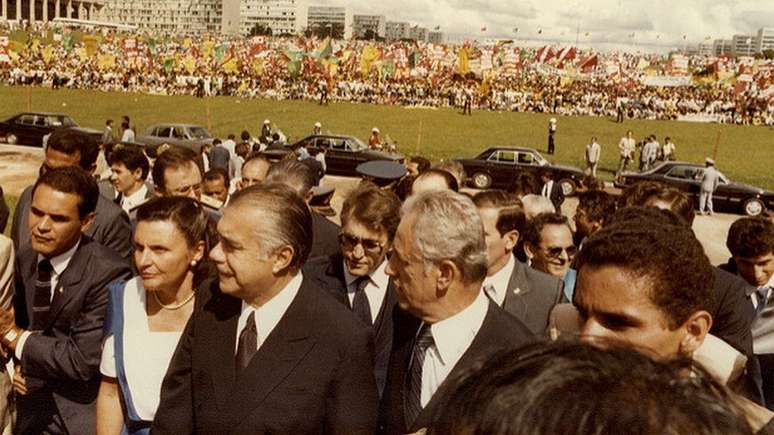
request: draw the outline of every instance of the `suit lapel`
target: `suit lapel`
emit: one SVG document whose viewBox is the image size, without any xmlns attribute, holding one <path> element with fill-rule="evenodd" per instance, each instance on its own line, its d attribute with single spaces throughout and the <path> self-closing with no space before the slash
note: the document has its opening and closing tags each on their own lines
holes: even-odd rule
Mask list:
<svg viewBox="0 0 774 435">
<path fill-rule="evenodd" d="M 336 298 L 340 302 L 350 307 L 349 300 L 347 296 L 347 289 L 344 271 L 343 259 L 340 254 L 336 254 L 329 257 L 330 261 L 325 271 L 325 282 L 321 283 L 323 285 L 328 289 L 330 294 Z"/>
<path fill-rule="evenodd" d="M 304 282 L 295 298 L 284 315 L 262 345 L 240 377 L 230 399 L 230 404 L 238 403 L 240 406 L 232 406 L 228 411 L 232 416 L 231 421 L 237 422 L 241 421 L 266 399 L 269 394 L 290 375 L 298 364 L 309 352 L 315 344 L 310 319 L 314 318 L 317 302 L 316 289 L 310 287 Z"/>
<path fill-rule="evenodd" d="M 82 279 L 86 270 L 88 270 L 89 264 L 92 259 L 90 243 L 90 239 L 86 237 L 82 237 L 79 246 L 74 253 L 67 267 L 60 277 L 56 288 L 52 288 L 53 295 L 48 322 L 43 328 L 45 330 L 53 323 L 63 308 L 80 293 L 78 286 Z"/>
<path fill-rule="evenodd" d="M 37 253 L 34 252 L 28 244 L 19 256 L 19 265 L 24 291 L 24 305 L 27 316 L 27 324 L 22 326 L 28 327 L 32 324 L 33 314 L 33 305 L 35 289 L 35 285 L 37 261 Z"/>
<path fill-rule="evenodd" d="M 382 329 L 388 325 L 391 320 L 389 315 L 392 311 L 392 307 L 397 303 L 397 299 L 392 278 L 390 278 L 388 282 L 388 286 L 386 290 L 385 296 L 377 316 L 374 323 L 374 335 L 377 336 L 381 333 Z"/>
<path fill-rule="evenodd" d="M 506 296 L 504 302 L 503 307 L 507 312 L 516 314 L 525 309 L 526 308 L 522 302 L 524 295 L 532 291 L 531 285 L 526 275 L 526 267 L 528 267 L 517 259 L 514 259 L 514 266 L 506 291 Z"/>
<path fill-rule="evenodd" d="M 213 368 L 208 371 L 211 375 L 217 403 L 222 413 L 228 410 L 233 401 L 233 391 L 235 383 L 235 352 L 238 320 L 241 312 L 242 300 L 224 295 L 215 290 L 216 296 L 204 307 L 207 312 L 206 321 L 197 329 L 201 330 L 202 354 L 205 360 L 204 367 Z M 218 285 L 216 280 L 213 285 Z"/>
</svg>

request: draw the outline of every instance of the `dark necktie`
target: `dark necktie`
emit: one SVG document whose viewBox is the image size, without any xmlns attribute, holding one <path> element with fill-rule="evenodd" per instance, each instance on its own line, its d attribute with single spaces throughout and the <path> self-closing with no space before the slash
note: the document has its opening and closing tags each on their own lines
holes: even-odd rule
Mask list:
<svg viewBox="0 0 774 435">
<path fill-rule="evenodd" d="M 365 325 L 373 325 L 369 301 L 365 293 L 365 289 L 370 279 L 369 275 L 358 278 L 355 282 L 356 289 L 355 290 L 355 294 L 352 303 L 352 310 L 356 317 L 362 321 Z"/>
<path fill-rule="evenodd" d="M 51 263 L 48 259 L 43 259 L 38 263 L 35 284 L 35 290 L 33 304 L 33 316 L 31 330 L 41 330 L 46 327 L 49 319 L 51 300 L 51 281 L 53 269 Z"/>
<path fill-rule="evenodd" d="M 433 345 L 434 341 L 431 329 L 429 324 L 423 324 L 414 343 L 409 374 L 407 381 L 406 397 L 404 403 L 404 410 L 406 423 L 407 427 L 411 427 L 423 408 L 421 404 L 422 374 L 423 364 L 429 347 Z"/>
<path fill-rule="evenodd" d="M 240 334 L 236 357 L 236 364 L 237 374 L 238 374 L 249 365 L 250 361 L 257 351 L 257 329 L 255 319 L 255 313 L 253 312 L 247 319 L 246 323 Z"/>
<path fill-rule="evenodd" d="M 756 315 L 762 312 L 766 306 L 768 301 L 768 295 L 770 288 L 768 287 L 764 287 L 756 290 L 756 296 L 758 300 L 758 305 L 756 309 Z"/>
</svg>

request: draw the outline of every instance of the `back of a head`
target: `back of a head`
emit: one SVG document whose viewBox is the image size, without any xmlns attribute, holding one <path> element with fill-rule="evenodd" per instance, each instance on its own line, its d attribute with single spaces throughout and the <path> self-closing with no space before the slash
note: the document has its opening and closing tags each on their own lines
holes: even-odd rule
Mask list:
<svg viewBox="0 0 774 435">
<path fill-rule="evenodd" d="M 311 167 L 304 163 L 295 159 L 284 159 L 271 165 L 265 181 L 267 183 L 277 183 L 286 185 L 295 191 L 298 196 L 305 199 L 312 188 L 318 184 L 318 177 Z"/>
<path fill-rule="evenodd" d="M 311 250 L 313 237 L 312 218 L 309 208 L 303 200 L 291 187 L 281 183 L 268 183 L 268 182 L 251 186 L 236 192 L 231 198 L 223 216 L 230 211 L 236 209 L 241 211 L 255 213 L 260 216 L 260 225 L 245 230 L 254 232 L 255 236 L 261 239 L 261 248 L 267 255 L 272 251 L 288 245 L 294 249 L 294 255 L 289 268 L 299 270 L 306 261 Z"/>
<path fill-rule="evenodd" d="M 462 272 L 462 279 L 467 283 L 482 281 L 486 275 L 488 265 L 484 231 L 482 222 L 476 206 L 469 197 L 449 190 L 422 193 L 409 198 L 403 206 L 401 212 L 403 221 L 410 216 L 414 219 L 412 227 L 415 245 L 423 259 L 428 262 L 437 264 L 444 260 L 452 260 Z"/>
<path fill-rule="evenodd" d="M 550 213 L 554 213 L 556 209 L 550 199 L 540 195 L 533 194 L 529 194 L 521 198 L 523 204 L 526 220 L 529 221 L 541 214 Z"/>
<path fill-rule="evenodd" d="M 367 227 L 385 231 L 390 241 L 394 238 L 400 219 L 401 202 L 393 192 L 381 189 L 370 183 L 361 183 L 356 189 L 352 191 L 344 202 L 340 214 L 342 226 L 346 225 L 349 221 L 354 219 L 358 223 Z"/>
<path fill-rule="evenodd" d="M 633 279 L 646 279 L 651 289 L 650 299 L 654 305 L 660 308 L 670 323 L 670 328 L 675 328 L 683 323 L 694 313 L 701 310 L 711 312 L 714 305 L 714 275 L 712 267 L 701 245 L 691 230 L 672 212 L 651 207 L 626 207 L 616 212 L 609 224 L 587 239 L 575 260 L 578 273 L 582 274 L 585 267 L 596 268 L 613 265 L 630 273 Z"/>
<path fill-rule="evenodd" d="M 165 176 L 166 170 L 170 168 L 175 168 L 184 167 L 192 163 L 199 166 L 199 162 L 197 154 L 192 150 L 184 146 L 170 146 L 158 155 L 154 163 L 152 171 L 152 175 L 154 183 L 158 191 L 162 192 L 166 191 Z"/>
<path fill-rule="evenodd" d="M 454 177 L 457 182 L 458 188 L 465 186 L 465 181 L 466 175 L 464 167 L 460 161 L 454 160 L 445 160 L 433 166 L 433 170 L 434 169 L 445 171 L 449 173 Z"/>
<path fill-rule="evenodd" d="M 498 210 L 498 217 L 496 225 L 497 229 L 501 236 L 510 231 L 514 230 L 518 231 L 520 237 L 523 233 L 526 221 L 523 205 L 521 201 L 515 195 L 502 190 L 489 190 L 476 193 L 472 200 L 478 209 L 493 209 Z"/>
<path fill-rule="evenodd" d="M 433 168 L 421 173 L 416 177 L 412 186 L 412 194 L 422 193 L 422 191 L 433 190 L 447 189 L 451 191 L 458 192 L 459 190 L 459 185 L 456 178 L 452 174 L 447 171 Z"/>
<path fill-rule="evenodd" d="M 774 223 L 769 218 L 761 217 L 746 217 L 736 220 L 730 227 L 727 238 L 726 245 L 733 256 L 745 258 L 753 258 L 767 255 L 774 252 Z"/>
<path fill-rule="evenodd" d="M 94 168 L 99 151 L 99 144 L 98 139 L 78 131 L 71 128 L 61 128 L 53 131 L 47 142 L 47 147 L 68 155 L 73 155 L 80 152 L 80 159 L 79 166 L 90 173 Z"/>
<path fill-rule="evenodd" d="M 96 182 L 92 176 L 84 170 L 78 167 L 64 167 L 62 168 L 52 169 L 47 171 L 38 178 L 33 188 L 32 195 L 34 196 L 36 190 L 42 185 L 46 185 L 55 191 L 75 195 L 80 197 L 78 208 L 79 217 L 82 219 L 90 213 L 95 212 L 100 193 Z"/>
<path fill-rule="evenodd" d="M 711 378 L 708 373 L 688 360 L 656 362 L 632 349 L 612 345 L 602 349 L 586 344 L 571 342 L 536 343 L 517 350 L 503 350 L 450 380 L 452 391 L 438 408 L 429 434 L 555 435 L 622 434 L 645 435 L 669 434 L 692 435 L 748 435 L 753 433 L 743 414 L 726 389 Z"/>
<path fill-rule="evenodd" d="M 642 191 L 642 195 L 635 199 L 642 201 L 629 206 L 643 205 L 656 207 L 669 210 L 681 217 L 686 224 L 691 227 L 695 218 L 694 202 L 686 193 L 676 188 L 659 183 L 659 185 L 653 184 Z"/>
<path fill-rule="evenodd" d="M 628 187 L 623 190 L 619 198 L 619 208 L 636 206 L 640 206 L 644 204 L 646 199 L 654 194 L 662 191 L 668 187 L 666 184 L 658 181 L 642 181 Z"/>
<path fill-rule="evenodd" d="M 539 195 L 541 191 L 541 182 L 535 174 L 531 172 L 520 172 L 515 176 L 511 186 L 509 188 L 516 196 L 523 199 L 526 195 Z"/>
<path fill-rule="evenodd" d="M 583 210 L 590 221 L 598 222 L 604 225 L 611 216 L 615 213 L 616 207 L 616 199 L 607 192 L 599 190 L 590 190 L 579 194 L 578 201 L 579 199 L 578 208 Z"/>
</svg>

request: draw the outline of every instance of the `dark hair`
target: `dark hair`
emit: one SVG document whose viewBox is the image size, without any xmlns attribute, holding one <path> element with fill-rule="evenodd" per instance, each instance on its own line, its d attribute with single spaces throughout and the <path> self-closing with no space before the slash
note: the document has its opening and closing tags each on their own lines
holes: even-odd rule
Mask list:
<svg viewBox="0 0 774 435">
<path fill-rule="evenodd" d="M 661 192 L 669 186 L 661 182 L 648 180 L 646 181 L 639 182 L 624 189 L 619 198 L 619 208 L 636 206 L 640 206 L 644 204 L 646 199 L 653 195 L 654 193 Z"/>
<path fill-rule="evenodd" d="M 733 395 L 704 369 L 688 359 L 661 361 L 653 360 L 633 349 L 613 343 L 601 348 L 575 341 L 533 343 L 519 349 L 501 350 L 479 361 L 472 367 L 449 379 L 450 389 L 438 407 L 428 433 L 434 435 L 482 434 L 507 435 L 667 434 L 726 435 L 749 435 L 754 432 L 745 419 L 743 408 L 736 403 Z"/>
<path fill-rule="evenodd" d="M 410 195 L 413 183 L 417 177 L 413 175 L 407 174 L 402 178 L 394 185 L 393 190 L 398 197 L 401 202 L 405 201 Z M 364 180 L 359 184 L 369 184 L 378 187 L 371 181 Z"/>
<path fill-rule="evenodd" d="M 303 200 L 291 187 L 280 183 L 263 183 L 240 190 L 232 196 L 228 208 L 237 207 L 243 205 L 254 211 L 261 213 L 261 230 L 253 229 L 266 242 L 260 244 L 268 249 L 277 249 L 283 246 L 292 246 L 295 251 L 293 259 L 289 267 L 298 270 L 303 266 L 307 259 L 311 250 L 313 237 L 312 218 L 309 208 Z"/>
<path fill-rule="evenodd" d="M 136 146 L 118 145 L 113 147 L 112 151 L 108 156 L 107 160 L 110 165 L 120 163 L 124 165 L 129 171 L 133 172 L 139 168 L 141 171 L 141 177 L 144 181 L 147 177 L 150 169 L 149 162 L 142 149 Z"/>
<path fill-rule="evenodd" d="M 713 289 L 715 277 L 712 267 L 701 245 L 691 230 L 672 212 L 651 207 L 628 207 L 618 211 L 611 222 L 586 240 L 576 259 L 576 267 L 580 276 L 584 267 L 615 266 L 624 269 L 636 278 L 646 279 L 650 286 L 649 297 L 653 304 L 661 309 L 668 321 L 671 329 L 679 327 L 694 313 L 701 310 L 712 312 L 714 301 Z"/>
<path fill-rule="evenodd" d="M 154 163 L 152 171 L 153 180 L 158 192 L 166 192 L 166 185 L 165 174 L 167 169 L 172 168 L 179 168 L 193 163 L 201 170 L 197 153 L 190 149 L 180 146 L 173 145 L 164 151 L 160 153 Z"/>
<path fill-rule="evenodd" d="M 304 200 L 309 191 L 318 184 L 318 177 L 311 167 L 304 163 L 295 159 L 286 159 L 272 164 L 267 174 L 265 183 L 277 183 L 284 184 L 290 187 Z"/>
<path fill-rule="evenodd" d="M 215 146 L 222 144 L 222 141 L 218 138 L 214 138 L 212 142 L 212 145 Z"/>
<path fill-rule="evenodd" d="M 522 202 L 514 195 L 502 190 L 489 190 L 476 193 L 472 200 L 478 209 L 489 208 L 496 209 L 498 212 L 496 227 L 501 236 L 509 232 L 514 230 L 518 231 L 519 235 L 523 233 L 526 220 Z"/>
<path fill-rule="evenodd" d="M 466 173 L 464 167 L 460 161 L 456 160 L 445 160 L 435 165 L 432 169 L 435 169 L 445 171 L 449 173 L 454 177 L 457 182 L 458 188 L 465 186 L 466 177 Z"/>
<path fill-rule="evenodd" d="M 616 199 L 611 195 L 604 191 L 598 190 L 593 190 L 579 193 L 579 202 L 577 207 L 583 210 L 590 221 L 599 223 L 603 225 L 610 219 L 615 212 L 616 208 Z"/>
<path fill-rule="evenodd" d="M 774 224 L 770 219 L 762 217 L 745 217 L 737 220 L 730 227 L 727 238 L 726 244 L 733 257 L 752 258 L 774 253 Z"/>
<path fill-rule="evenodd" d="M 214 223 L 198 202 L 188 197 L 169 196 L 167 197 L 155 197 L 138 207 L 136 215 L 137 222 L 148 221 L 168 221 L 173 223 L 186 240 L 188 248 L 193 248 L 200 242 L 204 242 L 204 256 L 194 269 L 194 288 L 215 271 L 208 255 L 210 251 L 218 242 L 218 237 Z"/>
<path fill-rule="evenodd" d="M 108 119 L 108 121 L 107 119 L 105 125 L 109 125 L 113 123 L 114 121 L 112 119 Z"/>
<path fill-rule="evenodd" d="M 421 173 L 431 168 L 431 162 L 427 159 L 421 156 L 412 156 L 407 160 L 411 163 L 417 164 L 417 173 Z"/>
<path fill-rule="evenodd" d="M 534 246 L 539 246 L 541 241 L 541 233 L 544 227 L 551 225 L 565 225 L 572 233 L 568 218 L 562 214 L 556 213 L 541 213 L 527 223 L 523 236 L 525 243 L 529 243 Z"/>
<path fill-rule="evenodd" d="M 61 128 L 53 131 L 47 142 L 47 147 L 71 156 L 77 152 L 80 153 L 80 159 L 79 166 L 86 171 L 91 171 L 96 161 L 99 151 L 99 143 L 98 139 L 79 131 L 69 128 Z"/>
<path fill-rule="evenodd" d="M 647 205 L 652 205 L 652 202 L 657 200 L 668 204 L 670 210 L 682 218 L 688 226 L 692 226 L 695 217 L 694 204 L 693 200 L 685 193 L 677 188 L 664 186 L 662 190 L 654 190 L 647 196 L 642 204 Z"/>
<path fill-rule="evenodd" d="M 241 140 L 245 141 L 245 142 L 249 140 L 250 138 L 250 134 L 247 130 L 243 130 L 241 133 Z"/>
<path fill-rule="evenodd" d="M 428 169 L 417 176 L 414 181 L 415 182 L 421 179 L 435 176 L 443 179 L 448 189 L 458 193 L 459 189 L 459 186 L 455 177 L 449 172 L 445 170 L 437 169 Z M 413 190 L 413 183 L 412 185 L 412 192 Z"/>
<path fill-rule="evenodd" d="M 361 184 L 349 194 L 343 204 L 340 215 L 343 227 L 350 219 L 354 219 L 360 224 L 368 228 L 386 231 L 389 241 L 393 240 L 400 221 L 400 214 L 401 202 L 393 192 L 381 189 L 371 184 Z"/>
<path fill-rule="evenodd" d="M 514 193 L 518 197 L 522 197 L 531 194 L 540 194 L 541 190 L 541 183 L 533 172 L 519 172 L 514 178 L 508 190 Z"/>
<path fill-rule="evenodd" d="M 216 181 L 222 179 L 226 188 L 228 189 L 230 185 L 230 178 L 228 172 L 224 168 L 216 167 L 217 168 L 212 168 L 203 175 L 203 181 Z"/>
<path fill-rule="evenodd" d="M 93 177 L 84 170 L 78 167 L 64 167 L 62 168 L 52 169 L 47 171 L 38 178 L 33 188 L 32 195 L 33 198 L 39 185 L 45 185 L 59 192 L 76 195 L 81 198 L 78 204 L 78 212 L 81 219 L 85 218 L 90 213 L 95 212 L 99 196 L 100 195 L 98 186 Z"/>
</svg>

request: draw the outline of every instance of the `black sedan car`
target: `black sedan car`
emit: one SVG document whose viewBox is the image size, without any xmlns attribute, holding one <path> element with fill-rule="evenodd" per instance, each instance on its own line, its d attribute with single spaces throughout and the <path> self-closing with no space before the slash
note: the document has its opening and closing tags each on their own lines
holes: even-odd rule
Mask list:
<svg viewBox="0 0 774 435">
<path fill-rule="evenodd" d="M 757 187 L 731 181 L 721 173 L 719 185 L 713 196 L 713 203 L 715 211 L 721 211 L 745 214 L 749 216 L 756 216 L 774 208 L 774 192 L 765 190 Z M 682 190 L 692 197 L 697 207 L 701 179 L 706 166 L 701 164 L 682 162 L 665 162 L 651 170 L 640 173 L 624 172 L 620 178 L 615 181 L 616 186 L 624 188 L 642 181 L 659 181 Z"/>
<path fill-rule="evenodd" d="M 279 160 L 287 153 L 299 149 L 304 143 L 310 155 L 315 156 L 322 148 L 327 148 L 327 153 L 325 158 L 327 168 L 326 173 L 332 175 L 359 176 L 354 169 L 360 164 L 368 161 L 379 160 L 388 160 L 403 163 L 405 159 L 402 154 L 372 150 L 356 137 L 341 135 L 311 135 L 293 144 L 281 146 L 271 146 L 265 152 L 271 160 Z"/>
<path fill-rule="evenodd" d="M 511 147 L 491 147 L 472 159 L 460 159 L 459 161 L 463 166 L 470 184 L 475 187 L 481 189 L 495 188 L 500 189 L 506 189 L 510 188 L 515 176 L 522 172 L 533 172 L 537 177 L 539 171 L 546 170 L 553 174 L 553 179 L 558 181 L 561 185 L 565 196 L 574 194 L 584 175 L 581 169 L 569 166 L 551 164 L 537 151 L 531 148 Z"/>
<path fill-rule="evenodd" d="M 39 112 L 28 112 L 18 114 L 4 121 L 0 122 L 0 143 L 36 146 L 42 148 L 43 137 L 48 134 L 59 128 L 68 127 L 77 127 L 77 123 L 68 116 L 63 114 Z"/>
</svg>

